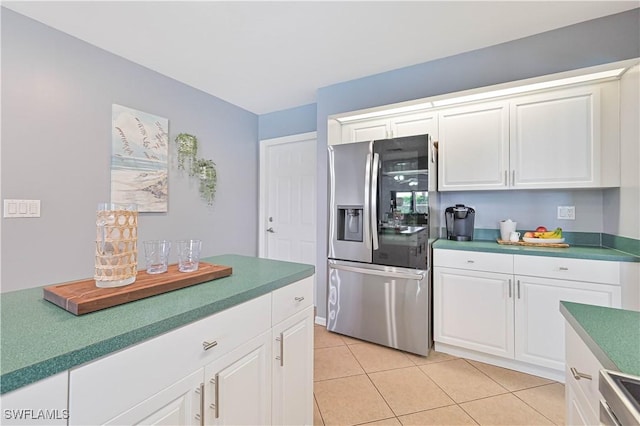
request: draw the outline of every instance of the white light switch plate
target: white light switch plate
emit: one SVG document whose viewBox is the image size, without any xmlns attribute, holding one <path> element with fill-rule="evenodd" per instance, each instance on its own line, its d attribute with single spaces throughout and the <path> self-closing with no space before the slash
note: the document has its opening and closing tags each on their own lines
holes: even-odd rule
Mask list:
<svg viewBox="0 0 640 426">
<path fill-rule="evenodd" d="M 575 206 L 558 206 L 557 209 L 557 219 L 564 220 L 575 220 Z"/>
<path fill-rule="evenodd" d="M 27 200 L 5 199 L 4 202 L 4 218 L 27 218 L 40 217 L 40 200 Z"/>
</svg>

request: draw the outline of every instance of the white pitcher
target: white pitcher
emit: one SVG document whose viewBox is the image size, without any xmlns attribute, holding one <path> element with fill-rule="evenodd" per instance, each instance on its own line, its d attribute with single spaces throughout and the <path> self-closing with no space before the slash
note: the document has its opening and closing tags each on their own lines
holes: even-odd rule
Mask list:
<svg viewBox="0 0 640 426">
<path fill-rule="evenodd" d="M 516 231 L 516 228 L 517 222 L 512 221 L 511 219 L 506 219 L 508 220 L 504 220 L 500 221 L 500 232 L 501 240 L 505 241 L 509 241 L 510 235 L 511 233 Z"/>
</svg>

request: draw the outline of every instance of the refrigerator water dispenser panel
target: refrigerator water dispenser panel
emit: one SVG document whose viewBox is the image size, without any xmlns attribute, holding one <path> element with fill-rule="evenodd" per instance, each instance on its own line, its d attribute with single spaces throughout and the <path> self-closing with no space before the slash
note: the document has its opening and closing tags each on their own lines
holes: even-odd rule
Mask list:
<svg viewBox="0 0 640 426">
<path fill-rule="evenodd" d="M 338 219 L 337 228 L 338 232 L 337 239 L 345 241 L 352 241 L 363 242 L 363 205 L 357 206 L 337 206 L 337 221 Z"/>
</svg>

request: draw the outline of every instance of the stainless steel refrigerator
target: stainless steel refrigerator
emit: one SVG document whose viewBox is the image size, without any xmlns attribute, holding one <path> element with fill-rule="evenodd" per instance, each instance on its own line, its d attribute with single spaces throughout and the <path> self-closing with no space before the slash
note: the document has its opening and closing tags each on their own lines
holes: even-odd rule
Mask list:
<svg viewBox="0 0 640 426">
<path fill-rule="evenodd" d="M 436 149 L 428 134 L 398 138 L 329 146 L 330 185 L 329 198 L 330 211 L 328 264 L 329 268 L 327 319 L 327 330 L 383 345 L 426 356 L 432 343 L 431 306 L 431 241 L 437 237 L 439 224 L 437 211 L 438 197 L 436 191 Z"/>
</svg>

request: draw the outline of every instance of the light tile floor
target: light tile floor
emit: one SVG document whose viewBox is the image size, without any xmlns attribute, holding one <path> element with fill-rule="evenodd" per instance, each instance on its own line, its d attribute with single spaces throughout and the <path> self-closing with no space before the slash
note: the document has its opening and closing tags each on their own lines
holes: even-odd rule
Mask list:
<svg viewBox="0 0 640 426">
<path fill-rule="evenodd" d="M 314 425 L 564 425 L 564 385 L 542 378 L 482 363 L 433 352 L 427 358 L 395 350 L 326 331 L 323 326 L 315 326 L 314 403 Z"/>
</svg>

